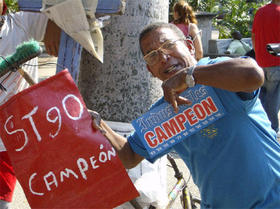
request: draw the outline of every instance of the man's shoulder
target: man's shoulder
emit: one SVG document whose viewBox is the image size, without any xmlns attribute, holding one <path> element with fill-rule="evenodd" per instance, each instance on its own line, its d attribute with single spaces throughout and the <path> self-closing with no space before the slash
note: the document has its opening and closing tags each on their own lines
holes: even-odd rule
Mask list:
<svg viewBox="0 0 280 209">
<path fill-rule="evenodd" d="M 208 57 L 205 57 L 199 60 L 197 64 L 198 66 L 201 65 L 206 65 L 213 64 L 224 61 L 231 59 L 230 57 L 222 56 L 224 57 L 219 57 L 212 59 Z"/>
</svg>

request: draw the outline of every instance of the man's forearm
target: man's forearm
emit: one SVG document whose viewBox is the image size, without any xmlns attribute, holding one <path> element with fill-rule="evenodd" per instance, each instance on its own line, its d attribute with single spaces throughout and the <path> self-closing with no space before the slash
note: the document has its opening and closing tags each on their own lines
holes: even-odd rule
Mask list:
<svg viewBox="0 0 280 209">
<path fill-rule="evenodd" d="M 131 148 L 126 138 L 123 137 L 115 132 L 102 120 L 101 121 L 100 126 L 103 131 L 104 129 L 104 136 L 107 138 L 118 154 L 119 157 L 125 167 L 125 168 L 129 169 L 134 167 L 140 163 L 143 159 L 143 157 L 134 152 Z"/>
<path fill-rule="evenodd" d="M 264 75 L 263 71 L 252 58 L 237 58 L 213 64 L 196 66 L 193 71 L 193 76 L 196 84 L 199 84 L 209 86 L 226 90 L 234 92 L 252 92 L 258 88 L 263 84 L 264 80 Z M 186 104 L 190 104 L 191 102 L 189 99 L 179 96 L 179 93 L 188 88 L 186 80 L 187 72 L 190 68 L 186 68 L 181 70 L 171 77 L 163 82 L 162 85 L 165 100 L 170 103 L 173 107 L 175 112 L 179 111 L 178 110 L 178 105 Z"/>
<path fill-rule="evenodd" d="M 253 59 L 249 58 L 238 58 L 234 59 L 231 59 L 227 61 L 222 62 L 211 65 L 201 66 L 197 66 L 194 72 L 194 76 L 196 83 L 223 89 L 235 92 L 243 91 L 244 92 L 251 92 L 257 89 L 263 84 L 264 80 L 264 75 L 262 70 Z"/>
</svg>

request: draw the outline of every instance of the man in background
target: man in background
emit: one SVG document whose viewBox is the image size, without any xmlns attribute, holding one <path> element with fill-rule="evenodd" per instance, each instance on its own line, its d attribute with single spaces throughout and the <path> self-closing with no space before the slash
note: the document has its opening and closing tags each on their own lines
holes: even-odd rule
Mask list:
<svg viewBox="0 0 280 209">
<path fill-rule="evenodd" d="M 242 40 L 242 36 L 240 32 L 238 31 L 233 31 L 231 34 L 233 39 L 232 41 L 225 52 L 225 54 L 233 54 L 237 55 L 242 56 L 249 52 L 251 49 L 250 45 L 245 42 Z"/>
<path fill-rule="evenodd" d="M 266 45 L 270 43 L 280 43 L 280 0 L 272 0 L 270 3 L 260 8 L 256 13 L 254 19 L 252 31 L 252 41 L 255 52 L 256 60 L 259 65 L 263 68 L 265 75 L 265 80 L 260 93 L 260 98 L 263 106 L 272 124 L 272 128 L 278 133 L 276 137 L 280 138 L 278 113 L 280 108 L 280 58 L 272 55 L 268 53 L 266 49 Z"/>
</svg>

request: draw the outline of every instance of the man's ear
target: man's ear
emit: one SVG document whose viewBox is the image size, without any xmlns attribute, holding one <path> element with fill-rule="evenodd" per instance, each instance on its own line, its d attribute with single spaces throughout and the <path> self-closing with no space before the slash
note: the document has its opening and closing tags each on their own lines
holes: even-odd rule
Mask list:
<svg viewBox="0 0 280 209">
<path fill-rule="evenodd" d="M 151 69 L 147 63 L 146 66 L 148 70 L 153 76 L 154 77 L 156 77 L 153 73 Z"/>
</svg>

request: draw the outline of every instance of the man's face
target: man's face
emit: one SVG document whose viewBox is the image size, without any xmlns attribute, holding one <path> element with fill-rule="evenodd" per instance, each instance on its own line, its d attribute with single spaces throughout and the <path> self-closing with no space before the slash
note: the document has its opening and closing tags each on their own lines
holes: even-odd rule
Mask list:
<svg viewBox="0 0 280 209">
<path fill-rule="evenodd" d="M 183 68 L 195 65 L 197 61 L 191 55 L 187 46 L 185 42 L 179 38 L 177 34 L 174 33 L 172 29 L 168 28 L 159 28 L 145 35 L 141 41 L 141 45 L 144 56 L 150 53 L 155 49 L 157 53 L 156 59 L 154 59 L 154 63 L 147 63 L 147 67 L 150 72 L 156 77 L 163 81 L 167 79 Z M 156 50 L 158 49 L 163 46 L 164 43 L 170 43 L 168 42 L 175 43 L 170 52 L 166 53 L 164 52 L 165 50 Z M 165 46 L 162 48 L 166 48 Z"/>
</svg>

